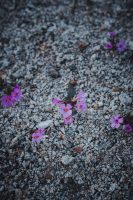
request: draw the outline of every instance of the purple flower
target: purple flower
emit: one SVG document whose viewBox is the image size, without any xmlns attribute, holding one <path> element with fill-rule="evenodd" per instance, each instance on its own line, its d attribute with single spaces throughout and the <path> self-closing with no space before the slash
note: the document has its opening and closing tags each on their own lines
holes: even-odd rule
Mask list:
<svg viewBox="0 0 133 200">
<path fill-rule="evenodd" d="M 87 109 L 86 98 L 86 94 L 82 91 L 80 91 L 77 96 L 76 98 L 77 102 L 76 105 L 76 109 L 79 111 L 85 112 Z"/>
<path fill-rule="evenodd" d="M 86 94 L 82 91 L 80 91 L 77 95 L 76 99 L 81 101 L 82 100 L 86 100 Z"/>
<path fill-rule="evenodd" d="M 117 116 L 114 116 L 110 119 L 111 127 L 114 128 L 118 129 L 120 126 L 122 122 L 123 124 L 123 117 L 119 115 L 115 115 Z"/>
<path fill-rule="evenodd" d="M 121 39 L 116 45 L 117 49 L 119 52 L 123 52 L 126 48 L 126 45 L 123 39 Z"/>
<path fill-rule="evenodd" d="M 15 102 L 16 101 L 20 101 L 21 100 L 23 96 L 19 85 L 16 85 L 11 93 L 11 95 Z"/>
<path fill-rule="evenodd" d="M 64 123 L 67 125 L 72 123 L 73 121 L 72 115 L 66 114 L 68 115 L 65 115 L 64 119 Z"/>
<path fill-rule="evenodd" d="M 65 116 L 70 116 L 72 113 L 72 109 L 71 111 L 72 107 L 70 104 L 65 104 L 67 105 L 63 104 L 61 105 L 60 106 L 60 112 L 63 116 L 65 119 Z"/>
<path fill-rule="evenodd" d="M 12 96 L 10 95 L 3 95 L 1 99 L 1 103 L 3 107 L 8 107 L 13 106 L 14 102 L 14 100 Z"/>
<path fill-rule="evenodd" d="M 76 104 L 76 109 L 79 111 L 85 112 L 87 110 L 87 106 L 85 102 L 81 102 Z"/>
<path fill-rule="evenodd" d="M 124 127 L 125 132 L 129 133 L 133 131 L 133 127 L 129 124 L 125 124 Z"/>
<path fill-rule="evenodd" d="M 115 37 L 116 35 L 117 34 L 113 31 L 114 32 L 109 32 L 108 31 L 107 36 L 111 37 Z"/>
<path fill-rule="evenodd" d="M 64 122 L 66 125 L 71 124 L 73 122 L 72 113 L 72 108 L 71 104 L 65 104 L 67 105 L 63 104 L 61 105 L 60 106 L 60 112 L 63 116 Z"/>
<path fill-rule="evenodd" d="M 62 102 L 63 101 L 57 98 L 53 98 L 52 101 L 53 106 L 54 105 L 58 105 L 59 106 Z"/>
<path fill-rule="evenodd" d="M 108 49 L 112 49 L 113 47 L 113 46 L 111 42 L 109 42 L 105 44 L 105 48 Z"/>
<path fill-rule="evenodd" d="M 32 135 L 32 141 L 35 142 L 39 142 L 43 137 L 45 132 L 44 128 L 38 128 Z"/>
</svg>

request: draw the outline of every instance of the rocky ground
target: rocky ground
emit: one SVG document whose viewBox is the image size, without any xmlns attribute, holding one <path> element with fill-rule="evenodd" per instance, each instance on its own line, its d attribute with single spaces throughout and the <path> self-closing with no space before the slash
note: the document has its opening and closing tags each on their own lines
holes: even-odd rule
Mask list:
<svg viewBox="0 0 133 200">
<path fill-rule="evenodd" d="M 73 10 L 72 0 L 37 0 L 21 1 L 17 8 L 12 5 L 1 7 L 0 31 L 0 68 L 4 71 L 6 79 L 11 82 L 15 81 L 20 84 L 24 95 L 24 99 L 14 107 L 6 109 L 0 108 L 0 159 L 1 163 L 0 186 L 0 200 L 17 200 L 21 199 L 28 200 L 127 200 L 133 200 L 133 136 L 124 134 L 121 129 L 117 131 L 111 129 L 109 121 L 111 116 L 118 113 L 124 114 L 132 111 L 133 99 L 133 21 L 132 8 L 124 2 L 123 4 L 118 1 L 95 0 L 92 4 L 87 5 L 85 1 L 79 1 Z M 88 108 L 87 113 L 76 116 L 75 122 L 69 127 L 64 127 L 62 120 L 56 113 L 51 114 L 51 100 L 54 96 L 62 98 L 66 96 L 66 91 L 69 81 L 77 79 L 76 91 L 83 90 L 88 94 L 87 100 Z M 62 136 L 60 131 L 51 126 L 48 134 L 45 140 L 36 145 L 31 142 L 31 134 L 39 122 L 53 119 L 53 116 L 57 125 L 66 134 Z M 120 38 L 125 38 L 127 44 L 127 48 L 125 52 L 121 54 L 112 52 L 104 49 L 103 45 L 106 39 L 107 32 L 116 30 Z"/>
</svg>

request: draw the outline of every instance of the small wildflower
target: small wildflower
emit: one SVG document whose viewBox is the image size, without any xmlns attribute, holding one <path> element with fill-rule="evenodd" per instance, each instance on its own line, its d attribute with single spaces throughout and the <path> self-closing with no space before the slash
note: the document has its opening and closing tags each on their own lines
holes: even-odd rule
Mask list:
<svg viewBox="0 0 133 200">
<path fill-rule="evenodd" d="M 113 32 L 109 32 L 108 31 L 107 36 L 112 37 L 112 38 L 116 36 L 116 34 L 113 30 Z"/>
<path fill-rule="evenodd" d="M 81 99 L 85 100 L 86 96 L 86 94 L 82 91 L 80 91 L 77 96 L 76 99 L 79 100 L 83 100 Z"/>
<path fill-rule="evenodd" d="M 129 124 L 125 124 L 124 127 L 125 132 L 129 133 L 133 131 L 133 127 Z"/>
<path fill-rule="evenodd" d="M 15 102 L 16 101 L 20 101 L 21 100 L 23 96 L 19 85 L 16 85 L 11 93 L 11 95 Z"/>
<path fill-rule="evenodd" d="M 64 122 L 66 125 L 69 124 L 71 124 L 73 122 L 72 113 L 72 108 L 71 104 L 65 104 L 67 105 L 63 104 L 61 105 L 60 106 L 60 112 L 63 116 Z"/>
<path fill-rule="evenodd" d="M 67 114 L 64 118 L 64 123 L 67 125 L 72 123 L 73 121 L 72 115 L 68 115 L 67 117 Z"/>
<path fill-rule="evenodd" d="M 117 116 L 113 116 L 110 121 L 111 123 L 111 127 L 114 128 L 118 129 L 120 126 L 122 122 L 123 124 L 123 117 L 119 115 L 115 115 Z"/>
<path fill-rule="evenodd" d="M 1 103 L 3 107 L 8 107 L 13 106 L 14 102 L 14 100 L 12 96 L 10 95 L 3 95 L 1 99 Z"/>
<path fill-rule="evenodd" d="M 105 44 L 105 48 L 108 49 L 112 49 L 113 47 L 113 46 L 111 42 L 109 42 Z"/>
<path fill-rule="evenodd" d="M 123 52 L 126 48 L 126 45 L 124 40 L 122 38 L 116 45 L 117 49 L 119 52 Z"/>
<path fill-rule="evenodd" d="M 32 135 L 32 141 L 34 142 L 38 142 L 43 138 L 45 131 L 43 128 L 38 128 Z"/>
<path fill-rule="evenodd" d="M 63 104 L 61 105 L 60 106 L 60 112 L 64 117 L 72 114 L 72 109 L 71 111 L 72 107 L 70 104 L 65 104 L 67 105 Z"/>
<path fill-rule="evenodd" d="M 62 101 L 63 100 L 61 100 L 57 98 L 53 98 L 52 100 L 52 104 L 55 105 L 60 105 Z"/>
<path fill-rule="evenodd" d="M 78 111 L 82 111 L 82 112 L 86 111 L 87 107 L 86 100 L 86 94 L 82 91 L 80 91 L 77 96 L 76 98 L 77 102 L 76 104 L 76 108 Z"/>
<path fill-rule="evenodd" d="M 58 105 L 60 110 L 61 115 L 62 113 L 63 119 L 65 124 L 71 124 L 73 122 L 73 118 L 72 114 L 73 112 L 73 108 L 76 107 L 77 111 L 82 111 L 82 112 L 86 111 L 87 107 L 86 100 L 86 94 L 82 91 L 80 91 L 77 96 L 78 97 L 74 97 L 71 101 L 69 100 L 70 101 L 66 100 L 62 100 L 55 98 L 52 100 L 52 102 L 54 105 Z"/>
<path fill-rule="evenodd" d="M 87 110 L 87 106 L 85 102 L 79 102 L 81 103 L 77 103 L 76 106 L 77 110 L 80 111 L 85 112 Z"/>
</svg>

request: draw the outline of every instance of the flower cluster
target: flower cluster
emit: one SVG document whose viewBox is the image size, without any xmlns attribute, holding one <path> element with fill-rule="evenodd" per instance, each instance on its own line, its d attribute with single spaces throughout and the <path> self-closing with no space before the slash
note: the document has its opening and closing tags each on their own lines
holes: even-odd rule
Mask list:
<svg viewBox="0 0 133 200">
<path fill-rule="evenodd" d="M 111 50 L 117 50 L 118 52 L 122 52 L 126 49 L 126 45 L 124 40 L 123 39 L 117 40 L 116 37 L 116 33 L 114 32 L 108 32 L 107 35 L 109 38 L 109 43 L 108 41 L 105 45 L 105 48 Z"/>
<path fill-rule="evenodd" d="M 45 133 L 45 129 L 43 128 L 38 128 L 32 135 L 32 142 L 38 142 L 42 139 L 43 139 Z"/>
<path fill-rule="evenodd" d="M 66 104 L 61 104 L 60 107 L 60 112 L 63 116 L 64 122 L 66 124 L 71 124 L 73 122 L 72 111 L 72 106 L 73 105 L 69 104 L 64 105 Z"/>
<path fill-rule="evenodd" d="M 118 115 L 113 116 L 110 120 L 111 126 L 113 128 L 118 129 L 122 124 L 123 126 L 123 128 L 126 133 L 130 133 L 133 132 L 133 127 L 130 122 L 126 120 L 126 116 L 125 118 L 118 114 Z"/>
<path fill-rule="evenodd" d="M 1 99 L 1 103 L 3 107 L 8 107 L 13 106 L 16 102 L 21 100 L 23 96 L 19 85 L 16 85 L 11 92 L 11 94 L 9 95 L 3 95 Z"/>
<path fill-rule="evenodd" d="M 110 120 L 112 129 L 113 128 L 114 128 L 118 129 L 123 122 L 123 117 L 119 115 L 117 115 L 113 116 Z"/>
<path fill-rule="evenodd" d="M 71 124 L 73 122 L 73 118 L 72 114 L 73 110 L 75 110 L 79 112 L 85 112 L 87 109 L 86 98 L 86 94 L 82 91 L 80 91 L 76 97 L 71 100 L 73 101 L 68 102 L 68 101 L 57 99 L 59 98 L 54 98 L 52 101 L 53 105 L 55 105 L 59 107 L 59 110 L 63 117 L 64 122 L 67 126 L 67 124 Z"/>
<path fill-rule="evenodd" d="M 87 109 L 86 98 L 86 94 L 82 91 L 80 91 L 77 96 L 76 98 L 76 102 L 77 101 L 75 106 L 76 106 L 77 111 L 80 111 L 85 112 Z"/>
</svg>

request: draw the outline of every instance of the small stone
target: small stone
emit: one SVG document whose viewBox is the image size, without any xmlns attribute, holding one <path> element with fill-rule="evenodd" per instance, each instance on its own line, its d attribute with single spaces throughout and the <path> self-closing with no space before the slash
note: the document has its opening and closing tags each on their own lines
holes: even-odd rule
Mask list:
<svg viewBox="0 0 133 200">
<path fill-rule="evenodd" d="M 123 93 L 119 95 L 119 99 L 122 105 L 127 105 L 132 103 L 132 98 L 127 95 L 126 93 Z"/>
<path fill-rule="evenodd" d="M 66 54 L 64 57 L 65 59 L 69 61 L 74 60 L 74 55 L 72 54 Z"/>
<path fill-rule="evenodd" d="M 101 50 L 99 49 L 101 48 L 100 45 L 96 45 L 98 46 L 94 46 L 93 49 L 95 51 Z"/>
<path fill-rule="evenodd" d="M 4 186 L 1 186 L 0 188 L 0 192 L 2 192 L 4 190 Z"/>
<path fill-rule="evenodd" d="M 37 124 L 37 128 L 45 128 L 49 127 L 52 123 L 54 121 L 50 120 L 45 120 L 47 121 L 43 121 Z"/>
<path fill-rule="evenodd" d="M 95 54 L 93 54 L 90 59 L 93 60 L 95 60 L 97 55 Z"/>
<path fill-rule="evenodd" d="M 80 185 L 84 183 L 83 179 L 80 177 L 78 179 L 78 184 Z"/>
<path fill-rule="evenodd" d="M 74 158 L 73 157 L 68 155 L 64 155 L 61 159 L 62 164 L 66 165 L 70 164 L 73 160 Z"/>
<path fill-rule="evenodd" d="M 82 42 L 79 44 L 79 48 L 81 52 L 85 49 L 87 48 L 87 44 Z"/>
<path fill-rule="evenodd" d="M 133 41 L 129 41 L 129 47 L 132 51 L 133 49 Z"/>
<path fill-rule="evenodd" d="M 16 199 L 20 200 L 21 198 L 22 200 L 22 191 L 19 189 L 15 189 L 15 193 Z"/>
<path fill-rule="evenodd" d="M 9 62 L 8 60 L 3 60 L 3 65 L 4 67 L 8 67 L 10 63 Z"/>
<path fill-rule="evenodd" d="M 109 189 L 112 193 L 117 187 L 117 184 L 116 183 L 112 183 Z"/>
<path fill-rule="evenodd" d="M 52 69 L 49 70 L 49 74 L 52 78 L 56 78 L 60 77 L 60 75 L 59 71 L 56 70 L 52 68 Z"/>
<path fill-rule="evenodd" d="M 2 70 L 0 70 L 0 78 L 4 79 L 6 77 L 6 73 Z"/>
<path fill-rule="evenodd" d="M 76 71 L 77 69 L 77 67 L 76 66 L 72 64 L 72 65 L 69 66 L 70 70 L 72 71 Z"/>
<path fill-rule="evenodd" d="M 53 178 L 52 174 L 48 171 L 46 171 L 44 175 L 44 178 L 47 180 L 51 180 Z"/>
<path fill-rule="evenodd" d="M 77 146 L 73 148 L 73 151 L 76 153 L 81 153 L 83 151 L 83 147 Z"/>
<path fill-rule="evenodd" d="M 16 136 L 16 137 L 12 139 L 10 146 L 11 147 L 13 147 L 18 141 L 19 136 Z"/>
<path fill-rule="evenodd" d="M 98 106 L 101 107 L 103 106 L 103 102 L 98 102 Z"/>
<path fill-rule="evenodd" d="M 39 66 L 43 66 L 44 64 L 44 62 L 42 61 L 37 61 L 37 65 Z"/>
<path fill-rule="evenodd" d="M 61 132 L 59 133 L 59 137 L 62 141 L 63 140 L 65 139 L 65 135 Z"/>
<path fill-rule="evenodd" d="M 104 28 L 110 28 L 111 26 L 110 21 L 109 20 L 105 20 L 104 22 L 104 26 L 103 24 Z"/>
</svg>

